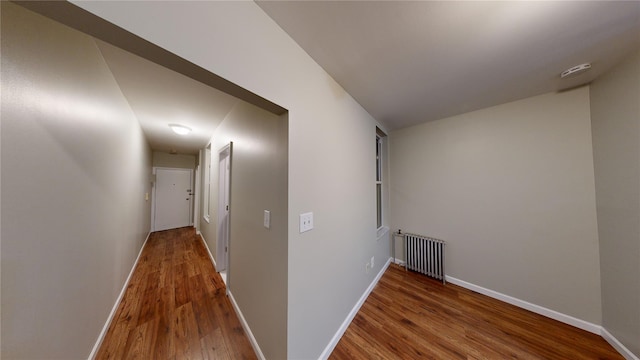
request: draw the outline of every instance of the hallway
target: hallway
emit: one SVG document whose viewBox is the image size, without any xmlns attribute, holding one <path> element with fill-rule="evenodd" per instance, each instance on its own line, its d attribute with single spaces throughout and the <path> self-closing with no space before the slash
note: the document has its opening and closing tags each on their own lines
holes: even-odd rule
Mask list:
<svg viewBox="0 0 640 360">
<path fill-rule="evenodd" d="M 129 359 L 133 358 L 174 359 L 256 359 L 255 354 L 225 292 L 225 286 L 212 264 L 202 241 L 193 228 L 189 227 L 152 233 L 145 246 L 122 301 L 95 359 Z"/>
</svg>

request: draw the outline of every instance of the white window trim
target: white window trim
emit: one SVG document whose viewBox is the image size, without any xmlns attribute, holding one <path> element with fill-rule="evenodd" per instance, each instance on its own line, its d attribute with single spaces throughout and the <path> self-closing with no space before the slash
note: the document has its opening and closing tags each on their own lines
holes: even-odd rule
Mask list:
<svg viewBox="0 0 640 360">
<path fill-rule="evenodd" d="M 377 229 L 377 233 L 376 236 L 378 240 L 386 236 L 389 231 L 389 227 L 383 225 L 383 226 Z"/>
<path fill-rule="evenodd" d="M 377 133 L 379 132 L 377 127 L 376 140 L 376 179 L 375 183 L 376 189 L 376 223 L 377 237 L 379 238 L 383 236 L 388 229 L 385 225 L 384 200 L 384 179 L 382 146 L 383 136 Z M 380 187 L 380 199 L 378 203 L 378 196 L 377 192 L 378 184 Z M 380 224 L 378 227 L 378 214 L 380 217 Z"/>
</svg>

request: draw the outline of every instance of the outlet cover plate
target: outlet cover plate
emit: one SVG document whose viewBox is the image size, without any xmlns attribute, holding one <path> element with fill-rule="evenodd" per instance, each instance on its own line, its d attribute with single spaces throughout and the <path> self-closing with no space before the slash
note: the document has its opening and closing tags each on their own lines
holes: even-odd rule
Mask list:
<svg viewBox="0 0 640 360">
<path fill-rule="evenodd" d="M 305 232 L 313 229 L 313 213 L 311 212 L 307 212 L 309 213 L 304 213 L 299 215 L 300 219 L 299 230 L 300 234 Z"/>
<path fill-rule="evenodd" d="M 264 227 L 268 229 L 270 228 L 270 211 L 268 210 L 264 210 L 264 217 L 263 221 L 264 223 Z"/>
</svg>

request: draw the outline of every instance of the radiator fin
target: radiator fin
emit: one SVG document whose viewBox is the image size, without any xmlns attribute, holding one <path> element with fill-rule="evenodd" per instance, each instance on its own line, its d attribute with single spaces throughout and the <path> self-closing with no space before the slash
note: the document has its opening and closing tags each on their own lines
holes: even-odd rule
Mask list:
<svg viewBox="0 0 640 360">
<path fill-rule="evenodd" d="M 416 234 L 405 233 L 404 238 L 405 242 L 404 246 L 405 252 L 405 268 L 409 270 L 415 271 L 440 280 L 445 283 L 444 253 L 445 241 Z"/>
</svg>

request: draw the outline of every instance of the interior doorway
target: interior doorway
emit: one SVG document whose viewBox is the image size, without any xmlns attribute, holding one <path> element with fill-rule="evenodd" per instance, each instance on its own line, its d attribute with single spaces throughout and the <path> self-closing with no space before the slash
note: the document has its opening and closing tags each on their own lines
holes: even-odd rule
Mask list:
<svg viewBox="0 0 640 360">
<path fill-rule="evenodd" d="M 153 230 L 158 231 L 189 226 L 191 225 L 191 216 L 193 195 L 192 188 L 193 171 L 189 169 L 155 168 L 156 177 L 153 200 L 154 204 L 153 209 Z"/>
<path fill-rule="evenodd" d="M 218 172 L 219 180 L 218 198 L 217 245 L 216 253 L 217 255 L 216 264 L 224 282 L 227 284 L 229 275 L 228 269 L 229 239 L 230 207 L 230 183 L 231 165 L 232 143 L 230 143 L 219 150 L 219 174 Z"/>
</svg>

